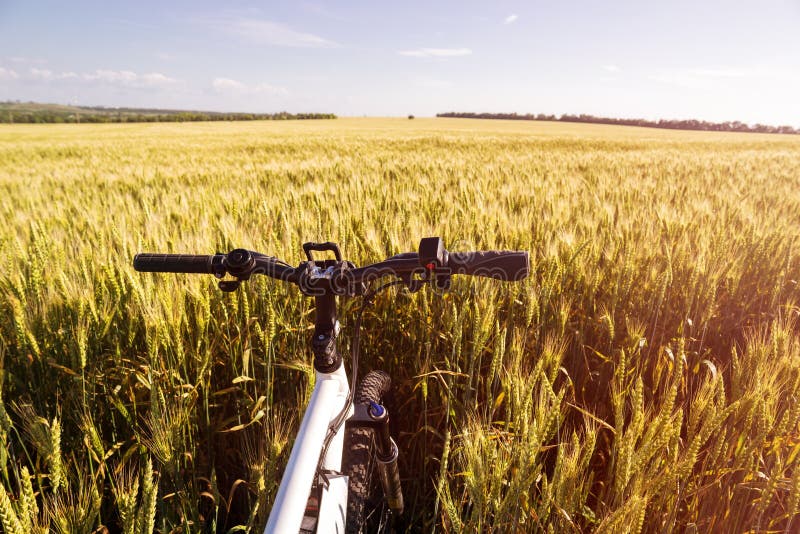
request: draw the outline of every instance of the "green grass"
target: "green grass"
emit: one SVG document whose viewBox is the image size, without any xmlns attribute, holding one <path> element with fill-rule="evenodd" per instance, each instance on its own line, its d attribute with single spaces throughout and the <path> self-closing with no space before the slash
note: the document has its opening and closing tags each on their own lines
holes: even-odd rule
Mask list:
<svg viewBox="0 0 800 534">
<path fill-rule="evenodd" d="M 314 384 L 307 344 L 313 303 L 273 280 L 254 280 L 232 295 L 221 294 L 208 276 L 136 274 L 130 264 L 138 251 L 208 253 L 242 246 L 299 263 L 303 241 L 337 241 L 348 259 L 360 264 L 416 248 L 420 236 L 441 235 L 453 250 L 506 248 L 530 250 L 533 274 L 523 283 L 457 279 L 449 295 L 385 293 L 366 314 L 361 365 L 390 372 L 397 388 L 392 409 L 410 525 L 444 531 L 790 531 L 799 524 L 800 339 L 798 335 L 800 202 L 800 139 L 746 134 L 683 132 L 589 125 L 431 119 L 342 119 L 330 122 L 122 125 L 0 126 L 0 350 L 2 389 L 0 412 L 0 516 L 4 531 L 89 532 L 101 524 L 127 532 L 262 529 L 303 407 Z M 341 316 L 347 339 L 358 301 L 344 301 Z"/>
</svg>

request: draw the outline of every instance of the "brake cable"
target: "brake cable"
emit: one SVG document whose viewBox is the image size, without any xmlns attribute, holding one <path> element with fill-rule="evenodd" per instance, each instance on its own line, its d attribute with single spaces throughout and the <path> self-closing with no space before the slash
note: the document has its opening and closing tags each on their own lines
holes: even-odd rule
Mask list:
<svg viewBox="0 0 800 534">
<path fill-rule="evenodd" d="M 362 305 L 358 312 L 354 326 L 353 345 L 351 349 L 351 367 L 350 388 L 346 400 L 342 409 L 338 415 L 332 421 L 325 439 L 317 466 L 316 473 L 319 480 L 320 478 L 327 489 L 329 482 L 322 465 L 326 456 L 331 442 L 347 418 L 350 407 L 354 397 L 354 393 L 357 386 L 358 370 L 358 361 L 360 350 L 360 337 L 363 313 L 368 306 L 372 305 L 373 298 L 379 293 L 393 286 L 398 285 L 405 284 L 404 280 L 395 280 L 382 285 L 366 294 L 362 298 Z"/>
</svg>

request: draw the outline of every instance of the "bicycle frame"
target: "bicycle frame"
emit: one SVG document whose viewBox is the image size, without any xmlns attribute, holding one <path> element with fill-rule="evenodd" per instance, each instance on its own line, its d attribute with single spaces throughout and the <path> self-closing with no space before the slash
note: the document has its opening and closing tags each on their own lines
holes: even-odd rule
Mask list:
<svg viewBox="0 0 800 534">
<path fill-rule="evenodd" d="M 320 294 L 315 297 L 315 326 L 311 344 L 314 353 L 315 385 L 311 398 L 307 407 L 265 529 L 265 533 L 294 533 L 301 528 L 311 490 L 323 450 L 325 440 L 332 422 L 342 412 L 350 390 L 342 359 L 336 346 L 336 339 L 339 329 L 335 296 L 330 294 Z M 349 478 L 341 473 L 345 426 L 341 425 L 330 444 L 321 465 L 323 470 L 331 475 L 326 475 L 327 483 L 322 484 L 317 526 L 324 528 L 320 532 L 343 532 L 345 528 Z M 348 409 L 348 416 L 353 413 L 352 402 Z"/>
<path fill-rule="evenodd" d="M 347 399 L 349 387 L 344 367 L 340 366 L 336 371 L 329 373 L 315 372 L 315 386 L 300 427 L 264 533 L 281 533 L 296 532 L 300 529 L 313 483 L 325 438 L 331 423 L 340 413 Z M 327 476 L 328 484 L 323 485 L 319 505 L 318 526 L 323 528 L 325 532 L 343 532 L 345 527 L 348 491 L 348 477 L 341 474 Z M 332 440 L 322 464 L 325 471 L 337 473 L 341 471 L 344 434 L 344 424 Z M 351 403 L 349 413 L 353 410 Z"/>
</svg>

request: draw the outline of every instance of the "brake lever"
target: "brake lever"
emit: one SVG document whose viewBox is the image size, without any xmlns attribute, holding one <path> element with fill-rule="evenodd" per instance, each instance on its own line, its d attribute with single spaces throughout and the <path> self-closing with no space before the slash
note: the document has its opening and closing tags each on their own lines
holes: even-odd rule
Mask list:
<svg viewBox="0 0 800 534">
<path fill-rule="evenodd" d="M 415 278 L 411 275 L 401 277 L 401 279 L 410 293 L 415 293 L 422 289 L 426 284 L 430 284 L 434 290 L 445 291 L 449 290 L 451 285 L 451 278 L 449 274 L 439 274 L 432 272 L 429 278 Z"/>
</svg>

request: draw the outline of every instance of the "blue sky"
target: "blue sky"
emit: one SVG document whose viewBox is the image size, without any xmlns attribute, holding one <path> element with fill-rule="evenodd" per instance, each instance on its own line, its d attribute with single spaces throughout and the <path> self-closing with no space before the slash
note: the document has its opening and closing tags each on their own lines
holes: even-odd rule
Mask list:
<svg viewBox="0 0 800 534">
<path fill-rule="evenodd" d="M 328 111 L 343 115 L 431 115 L 443 111 L 508 111 L 542 113 L 588 113 L 614 117 L 691 118 L 800 125 L 800 0 L 657 2 L 640 1 L 480 2 L 351 1 L 333 2 L 166 2 L 113 2 L 0 0 L 0 98 L 94 105 L 242 111 Z"/>
</svg>

